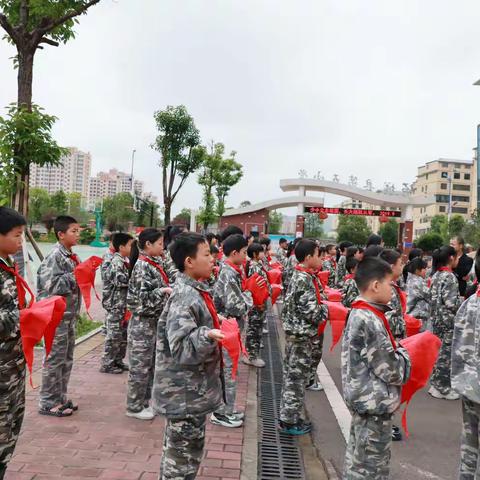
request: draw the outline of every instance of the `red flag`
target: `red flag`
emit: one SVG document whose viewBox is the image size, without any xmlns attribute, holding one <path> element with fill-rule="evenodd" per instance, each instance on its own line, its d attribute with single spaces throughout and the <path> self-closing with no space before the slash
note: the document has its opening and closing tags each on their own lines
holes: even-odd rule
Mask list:
<svg viewBox="0 0 480 480">
<path fill-rule="evenodd" d="M 236 319 L 232 318 L 228 318 L 223 320 L 220 328 L 225 337 L 221 342 L 222 347 L 226 349 L 232 361 L 232 379 L 235 379 L 237 374 L 240 355 L 241 351 L 245 356 L 246 352 L 241 339 L 240 330 Z"/>
<path fill-rule="evenodd" d="M 406 325 L 406 329 L 407 337 L 409 337 L 418 334 L 423 324 L 421 320 L 414 317 L 408 314 L 404 314 L 404 320 Z"/>
<path fill-rule="evenodd" d="M 402 425 L 407 436 L 409 435 L 407 424 L 406 412 L 410 401 L 414 394 L 426 385 L 429 379 L 437 359 L 441 344 L 441 340 L 430 331 L 426 331 L 407 338 L 400 341 L 400 345 L 406 349 L 410 357 L 411 363 L 411 374 L 407 383 L 403 385 L 401 395 L 401 403 L 406 403 L 402 418 Z"/>
<path fill-rule="evenodd" d="M 271 293 L 272 305 L 274 305 L 275 304 L 283 289 L 282 285 L 278 284 L 272 284 L 271 287 L 272 295 Z"/>
<path fill-rule="evenodd" d="M 257 273 L 255 273 L 245 281 L 245 289 L 251 292 L 253 300 L 255 306 L 261 306 L 266 302 L 269 297 L 269 293 L 268 288 L 266 282 L 261 286 L 258 285 L 258 280 L 263 278 Z"/>
<path fill-rule="evenodd" d="M 87 313 L 90 317 L 89 310 L 91 303 L 91 289 L 93 288 L 98 300 L 100 299 L 95 289 L 95 277 L 97 268 L 102 264 L 103 260 L 97 256 L 93 256 L 85 261 L 78 264 L 75 268 L 74 273 L 86 307 Z"/>
<path fill-rule="evenodd" d="M 324 290 L 326 289 L 328 285 L 328 281 L 330 272 L 328 271 L 320 271 L 316 273 L 316 274 Z"/>
<path fill-rule="evenodd" d="M 271 285 L 276 284 L 281 284 L 282 282 L 282 271 L 279 269 L 272 269 L 266 272 L 268 280 Z"/>
<path fill-rule="evenodd" d="M 34 357 L 34 346 L 44 337 L 46 357 L 48 357 L 52 347 L 56 329 L 63 317 L 66 307 L 66 302 L 64 297 L 58 296 L 53 296 L 35 303 L 26 309 L 20 310 L 20 327 L 23 349 L 28 369 L 30 373 L 30 384 L 33 386 L 31 377 Z"/>
<path fill-rule="evenodd" d="M 324 289 L 326 296 L 327 294 L 328 301 L 333 302 L 341 302 L 342 298 L 342 294 L 340 290 L 327 287 Z"/>
<path fill-rule="evenodd" d="M 330 324 L 332 332 L 332 344 L 329 351 L 332 351 L 342 336 L 345 325 L 348 315 L 348 309 L 342 304 L 338 302 L 326 301 L 322 303 L 328 306 L 328 320 Z M 325 322 L 319 326 L 319 334 L 323 333 L 326 324 Z"/>
<path fill-rule="evenodd" d="M 277 262 L 272 262 L 270 263 L 270 267 L 275 270 L 278 270 L 283 271 L 283 266 L 280 262 L 276 261 Z"/>
</svg>

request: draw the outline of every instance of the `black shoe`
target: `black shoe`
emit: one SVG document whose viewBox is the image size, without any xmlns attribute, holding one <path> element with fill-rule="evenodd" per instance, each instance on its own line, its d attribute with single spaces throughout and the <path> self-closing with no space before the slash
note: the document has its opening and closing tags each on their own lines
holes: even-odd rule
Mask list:
<svg viewBox="0 0 480 480">
<path fill-rule="evenodd" d="M 101 374 L 102 373 L 111 374 L 122 374 L 124 370 L 118 367 L 106 367 L 102 366 L 100 369 Z"/>
<path fill-rule="evenodd" d="M 122 362 L 118 362 L 117 364 L 116 362 L 116 367 L 117 367 L 123 370 L 124 371 L 129 371 L 129 366 Z"/>
<path fill-rule="evenodd" d="M 394 425 L 392 427 L 392 441 L 402 441 L 403 439 L 403 437 L 399 427 L 398 427 Z"/>
</svg>

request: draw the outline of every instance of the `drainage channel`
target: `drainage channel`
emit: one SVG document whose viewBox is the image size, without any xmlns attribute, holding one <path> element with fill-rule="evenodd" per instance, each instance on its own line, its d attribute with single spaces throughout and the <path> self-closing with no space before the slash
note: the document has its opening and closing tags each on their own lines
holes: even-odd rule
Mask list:
<svg viewBox="0 0 480 480">
<path fill-rule="evenodd" d="M 258 450 L 259 480 L 286 479 L 305 479 L 302 455 L 296 437 L 291 436 L 280 433 L 277 427 L 278 423 L 282 380 L 282 360 L 275 317 L 269 313 L 268 318 L 269 334 L 264 336 L 263 358 L 267 365 L 259 371 L 257 392 L 259 393 L 259 416 L 258 423 L 259 439 Z"/>
</svg>

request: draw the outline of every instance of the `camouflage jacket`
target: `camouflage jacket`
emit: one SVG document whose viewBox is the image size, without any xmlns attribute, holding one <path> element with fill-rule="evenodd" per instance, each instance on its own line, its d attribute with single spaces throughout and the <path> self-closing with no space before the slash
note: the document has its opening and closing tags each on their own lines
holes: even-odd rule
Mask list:
<svg viewBox="0 0 480 480">
<path fill-rule="evenodd" d="M 353 309 L 350 314 L 343 335 L 341 356 L 343 395 L 346 403 L 350 410 L 360 414 L 381 415 L 390 414 L 396 411 L 400 405 L 401 386 L 409 379 L 411 365 L 409 356 L 406 350 L 401 347 L 394 349 L 382 320 L 373 312 L 361 309 Z M 388 306 L 372 305 L 378 309 L 388 310 Z"/>
<path fill-rule="evenodd" d="M 336 277 L 336 268 L 334 259 L 330 257 L 327 257 L 323 264 L 322 270 L 325 271 L 329 271 L 328 286 L 328 287 L 333 288 L 335 287 Z"/>
<path fill-rule="evenodd" d="M 283 247 L 278 247 L 275 253 L 276 257 L 276 260 L 284 267 L 286 266 L 287 258 L 285 249 L 281 248 Z"/>
<path fill-rule="evenodd" d="M 263 264 L 254 260 L 251 260 L 248 264 L 247 263 L 248 267 L 247 277 L 250 277 L 256 273 L 262 277 L 265 280 L 269 290 L 269 291 L 271 295 L 271 289 L 265 269 Z M 265 303 L 269 302 L 267 300 Z"/>
<path fill-rule="evenodd" d="M 25 367 L 25 362 L 20 331 L 18 298 L 15 277 L 4 270 L 0 269 L 0 324 L 13 326 L 13 330 L 8 329 L 0 334 L 0 383 L 5 389 L 13 381 L 16 373 L 24 371 Z M 13 261 L 6 261 L 0 258 L 0 261 L 9 267 L 14 267 Z"/>
<path fill-rule="evenodd" d="M 436 271 L 432 278 L 430 290 L 431 292 L 431 313 L 433 333 L 437 335 L 442 335 L 446 332 L 453 330 L 454 324 L 454 319 L 461 302 L 459 294 L 458 283 L 457 279 L 453 273 L 448 271 Z"/>
<path fill-rule="evenodd" d="M 343 287 L 344 283 L 344 278 L 347 274 L 346 269 L 346 257 L 345 255 L 341 255 L 338 261 L 336 271 L 336 284 L 338 288 L 339 288 Z"/>
<path fill-rule="evenodd" d="M 81 303 L 80 292 L 75 278 L 74 271 L 76 265 L 72 257 L 72 253 L 67 250 L 62 244 L 57 243 L 42 262 L 37 273 L 37 291 L 39 300 L 56 295 L 63 296 L 66 300 L 67 307 L 64 314 L 64 319 L 69 319 L 76 318 L 79 314 Z"/>
<path fill-rule="evenodd" d="M 102 304 L 105 309 L 109 311 L 114 311 L 125 312 L 127 307 L 127 297 L 129 282 L 129 273 L 126 259 L 123 258 L 119 253 L 115 253 L 111 261 L 110 266 L 105 272 L 105 278 L 103 288 Z"/>
<path fill-rule="evenodd" d="M 454 390 L 471 401 L 480 404 L 480 298 L 478 294 L 474 294 L 462 304 L 455 317 L 452 350 L 451 377 L 451 383 Z"/>
<path fill-rule="evenodd" d="M 429 319 L 430 315 L 430 309 L 431 293 L 426 281 L 422 277 L 408 272 L 407 281 L 407 313 L 416 318 L 423 319 Z"/>
<path fill-rule="evenodd" d="M 252 308 L 253 304 L 252 296 L 250 292 L 242 290 L 242 280 L 241 275 L 228 264 L 224 262 L 221 269 L 213 290 L 214 303 L 218 313 L 228 318 L 235 318 L 240 321 L 248 312 Z"/>
<path fill-rule="evenodd" d="M 222 404 L 222 393 L 220 365 L 220 350 L 218 343 L 208 338 L 208 331 L 213 328 L 213 320 L 200 291 L 207 291 L 206 285 L 179 272 L 172 293 L 158 322 L 155 373 L 153 385 L 153 408 L 159 413 L 169 418 L 184 418 L 189 415 L 204 415 L 216 410 Z"/>
<path fill-rule="evenodd" d="M 135 264 L 132 271 L 129 283 L 127 297 L 127 306 L 130 312 L 136 316 L 159 317 L 169 295 L 160 290 L 168 286 L 159 271 L 154 266 L 139 258 Z M 159 258 L 150 257 L 141 252 L 145 256 L 162 267 L 162 265 Z"/>
<path fill-rule="evenodd" d="M 102 259 L 102 263 L 100 267 L 100 270 L 102 282 L 105 285 L 107 272 L 109 268 L 115 252 L 114 252 L 110 249 L 108 249 L 106 253 L 103 255 Z"/>
<path fill-rule="evenodd" d="M 396 289 L 392 284 L 392 296 L 390 301 L 388 305 L 391 309 L 386 314 L 393 336 L 397 339 L 402 339 L 406 337 L 406 327 L 404 318 L 404 314 L 399 294 Z"/>
<path fill-rule="evenodd" d="M 286 335 L 302 338 L 309 338 L 318 335 L 318 325 L 326 319 L 328 314 L 328 310 L 326 305 L 318 302 L 314 282 L 314 275 L 306 272 L 295 269 L 288 288 L 284 301 L 284 307 L 281 314 L 284 330 Z"/>
<path fill-rule="evenodd" d="M 162 259 L 162 263 L 165 273 L 166 273 L 169 280 L 170 286 L 172 286 L 175 281 L 176 277 L 179 272 L 173 261 L 169 250 L 167 249 L 164 254 L 163 258 Z"/>
<path fill-rule="evenodd" d="M 286 264 L 282 277 L 285 289 L 286 290 L 289 284 L 296 266 L 298 265 L 298 261 L 294 253 L 292 253 L 286 260 Z"/>
<path fill-rule="evenodd" d="M 343 305 L 347 308 L 351 308 L 351 305 L 356 298 L 359 297 L 360 293 L 358 287 L 354 278 L 350 278 L 345 281 L 343 287 L 342 294 L 342 301 Z"/>
</svg>

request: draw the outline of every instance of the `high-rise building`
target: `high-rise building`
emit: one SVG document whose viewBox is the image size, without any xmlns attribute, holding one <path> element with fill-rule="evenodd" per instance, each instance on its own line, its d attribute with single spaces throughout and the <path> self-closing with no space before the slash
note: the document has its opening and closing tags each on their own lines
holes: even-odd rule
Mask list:
<svg viewBox="0 0 480 480">
<path fill-rule="evenodd" d="M 418 168 L 417 178 L 414 184 L 414 194 L 434 195 L 436 202 L 428 206 L 413 209 L 414 237 L 417 237 L 425 233 L 430 229 L 432 216 L 438 215 L 459 214 L 468 219 L 476 209 L 476 163 L 472 160 L 463 160 L 439 158 L 433 161 L 428 162 Z"/>
<path fill-rule="evenodd" d="M 131 175 L 117 170 L 118 169 L 111 169 L 107 172 L 99 172 L 95 177 L 91 177 L 89 182 L 88 203 L 88 208 L 93 209 L 98 202 L 105 198 L 114 196 L 119 193 L 125 192 L 132 193 L 132 182 Z M 144 195 L 144 182 L 139 180 L 134 180 L 134 188 L 135 194 L 141 197 Z"/>
<path fill-rule="evenodd" d="M 62 189 L 66 193 L 80 193 L 82 197 L 86 201 L 88 194 L 89 179 L 91 174 L 91 157 L 90 153 L 83 152 L 74 147 L 70 147 L 68 154 L 61 159 L 61 165 L 57 166 L 40 166 L 32 164 L 30 168 L 30 187 L 42 188 L 53 194 Z"/>
</svg>

